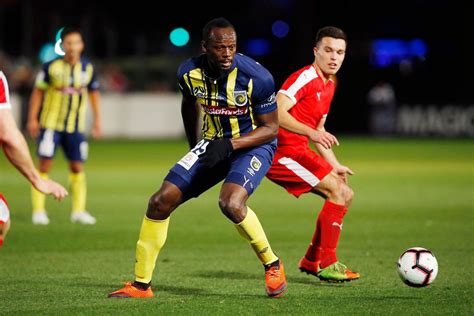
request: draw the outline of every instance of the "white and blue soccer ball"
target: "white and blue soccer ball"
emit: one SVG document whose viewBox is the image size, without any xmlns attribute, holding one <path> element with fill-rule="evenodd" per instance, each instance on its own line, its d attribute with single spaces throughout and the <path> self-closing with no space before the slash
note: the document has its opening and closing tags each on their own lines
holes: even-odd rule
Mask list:
<svg viewBox="0 0 474 316">
<path fill-rule="evenodd" d="M 436 258 L 430 250 L 420 247 L 414 247 L 408 249 L 401 254 L 398 260 L 397 265 L 398 274 L 404 283 L 412 287 L 426 287 L 434 281 L 438 273 L 438 263 Z"/>
</svg>

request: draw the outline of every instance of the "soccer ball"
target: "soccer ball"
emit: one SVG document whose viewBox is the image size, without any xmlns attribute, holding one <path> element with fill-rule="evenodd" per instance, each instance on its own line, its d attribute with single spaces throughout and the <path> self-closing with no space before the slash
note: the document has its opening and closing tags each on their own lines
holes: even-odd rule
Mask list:
<svg viewBox="0 0 474 316">
<path fill-rule="evenodd" d="M 398 273 L 403 282 L 409 286 L 414 287 L 425 287 L 432 283 L 435 279 L 438 273 L 438 266 L 437 259 L 430 250 L 419 247 L 414 247 L 408 249 L 401 254 L 397 263 L 397 267 Z"/>
</svg>

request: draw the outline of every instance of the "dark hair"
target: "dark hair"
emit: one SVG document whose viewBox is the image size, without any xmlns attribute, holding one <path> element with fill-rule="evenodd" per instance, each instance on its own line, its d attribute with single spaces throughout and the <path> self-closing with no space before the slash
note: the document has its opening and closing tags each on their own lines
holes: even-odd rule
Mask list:
<svg viewBox="0 0 474 316">
<path fill-rule="evenodd" d="M 61 33 L 61 40 L 64 42 L 65 37 L 70 34 L 75 33 L 77 33 L 81 35 L 82 38 L 82 34 L 80 29 L 76 27 L 64 27 L 64 28 Z"/>
<path fill-rule="evenodd" d="M 320 41 L 325 37 L 329 37 L 338 39 L 342 39 L 347 42 L 347 36 L 345 32 L 341 29 L 333 26 L 325 26 L 327 27 L 320 28 L 317 33 L 315 42 L 315 46 L 317 46 Z"/>
<path fill-rule="evenodd" d="M 213 19 L 208 22 L 207 22 L 203 29 L 202 34 L 202 39 L 205 43 L 206 42 L 210 39 L 209 37 L 212 29 L 215 28 L 231 28 L 235 30 L 234 26 L 226 19 L 222 17 L 221 17 Z"/>
</svg>

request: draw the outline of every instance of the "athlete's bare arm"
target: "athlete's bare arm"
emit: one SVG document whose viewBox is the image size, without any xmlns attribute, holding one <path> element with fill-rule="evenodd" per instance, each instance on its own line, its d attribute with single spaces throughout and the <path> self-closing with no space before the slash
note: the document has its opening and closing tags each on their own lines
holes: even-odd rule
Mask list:
<svg viewBox="0 0 474 316">
<path fill-rule="evenodd" d="M 181 112 L 185 130 L 186 135 L 190 149 L 194 147 L 197 143 L 199 138 L 199 126 L 198 122 L 200 117 L 198 108 L 199 106 L 194 98 L 187 97 L 183 96 L 181 104 Z"/>
<path fill-rule="evenodd" d="M 341 164 L 337 159 L 332 149 L 330 148 L 326 148 L 319 143 L 315 143 L 316 148 L 323 158 L 333 166 L 335 172 L 347 183 L 347 174 L 353 175 L 354 173 L 350 168 Z M 325 132 L 325 127 L 324 127 L 326 119 L 322 118 L 318 126 L 317 130 L 321 132 Z"/>
<path fill-rule="evenodd" d="M 8 159 L 27 179 L 36 189 L 46 194 L 52 194 L 55 198 L 60 200 L 64 198 L 68 193 L 62 186 L 51 180 L 42 179 L 36 169 L 34 165 L 26 142 L 23 136 L 16 126 L 11 110 L 0 110 L 0 143 Z"/>
<path fill-rule="evenodd" d="M 94 90 L 89 92 L 89 96 L 93 112 L 94 117 L 94 121 L 92 129 L 92 137 L 95 138 L 100 138 L 102 134 L 102 122 L 100 106 L 100 93 L 98 90 Z"/>
<path fill-rule="evenodd" d="M 38 115 L 40 111 L 42 101 L 44 93 L 44 91 L 40 89 L 35 87 L 32 92 L 30 99 L 29 105 L 29 109 L 27 125 L 28 134 L 35 139 L 39 134 L 40 127 L 39 129 Z"/>
<path fill-rule="evenodd" d="M 324 130 L 313 129 L 305 124 L 300 122 L 287 112 L 295 105 L 289 97 L 281 93 L 278 93 L 276 99 L 278 106 L 278 111 L 280 126 L 281 127 L 291 132 L 307 136 L 316 144 L 320 144 L 323 148 L 328 149 L 334 144 L 339 145 L 337 138 Z"/>
<path fill-rule="evenodd" d="M 244 136 L 238 138 L 234 138 L 231 140 L 234 151 L 243 148 L 254 147 L 272 141 L 277 136 L 278 130 L 278 111 L 274 111 L 265 114 L 255 114 L 255 118 L 257 121 L 258 127 L 254 130 Z"/>
</svg>

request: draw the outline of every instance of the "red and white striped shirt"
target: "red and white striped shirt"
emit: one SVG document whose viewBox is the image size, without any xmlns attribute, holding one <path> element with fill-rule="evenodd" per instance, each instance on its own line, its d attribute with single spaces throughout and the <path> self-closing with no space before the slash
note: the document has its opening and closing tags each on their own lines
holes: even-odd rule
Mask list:
<svg viewBox="0 0 474 316">
<path fill-rule="evenodd" d="M 308 65 L 289 76 L 282 86 L 279 92 L 290 98 L 294 102 L 294 106 L 287 112 L 300 122 L 314 129 L 316 128 L 321 120 L 326 117 L 329 111 L 331 102 L 333 98 L 335 90 L 335 84 L 333 80 L 328 80 L 326 85 L 313 66 L 314 65 Z M 308 147 L 308 137 L 303 135 L 291 132 L 280 127 L 278 137 L 278 147 L 284 146 L 299 147 Z"/>
<path fill-rule="evenodd" d="M 11 109 L 11 107 L 9 93 L 8 83 L 5 76 L 1 70 L 0 72 L 0 109 Z"/>
</svg>

